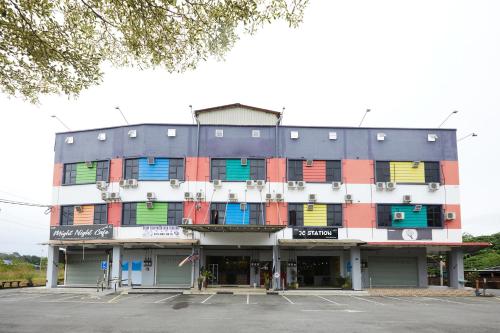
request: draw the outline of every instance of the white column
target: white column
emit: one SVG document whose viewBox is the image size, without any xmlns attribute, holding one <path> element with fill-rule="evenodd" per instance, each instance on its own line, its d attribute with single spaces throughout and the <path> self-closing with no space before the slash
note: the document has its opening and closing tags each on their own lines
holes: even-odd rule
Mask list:
<svg viewBox="0 0 500 333">
<path fill-rule="evenodd" d="M 276 278 L 275 278 L 273 274 L 272 279 L 272 281 L 273 289 L 278 290 L 280 289 L 281 285 L 281 274 L 280 270 L 281 266 L 281 262 L 279 246 L 274 244 L 273 249 L 273 260 L 274 274 L 278 273 L 280 277 Z"/>
<path fill-rule="evenodd" d="M 122 274 L 122 257 L 123 247 L 121 246 L 115 246 L 114 245 L 112 255 L 113 257 L 111 271 L 112 288 L 116 287 L 121 286 Z"/>
<path fill-rule="evenodd" d="M 59 251 L 59 246 L 50 246 L 49 244 L 48 248 L 47 271 L 46 287 L 49 288 L 57 288 L 58 274 Z"/>
<path fill-rule="evenodd" d="M 423 248 L 418 255 L 417 260 L 418 264 L 418 286 L 422 288 L 424 288 L 428 287 L 428 283 L 427 264 L 427 249 Z"/>
<path fill-rule="evenodd" d="M 463 250 L 459 248 L 455 248 L 450 251 L 449 257 L 449 262 L 448 266 L 449 270 L 449 279 L 450 287 L 455 288 L 464 288 L 464 269 L 463 254 Z"/>
<path fill-rule="evenodd" d="M 351 272 L 352 286 L 353 290 L 362 290 L 361 266 L 361 257 L 360 248 L 358 247 L 352 247 L 351 246 L 350 251 Z"/>
</svg>

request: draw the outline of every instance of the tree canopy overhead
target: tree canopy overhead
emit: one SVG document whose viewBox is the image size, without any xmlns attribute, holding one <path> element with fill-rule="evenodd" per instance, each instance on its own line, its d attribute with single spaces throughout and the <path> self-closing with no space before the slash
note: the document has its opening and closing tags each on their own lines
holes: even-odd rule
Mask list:
<svg viewBox="0 0 500 333">
<path fill-rule="evenodd" d="M 101 81 L 103 76 L 101 66 L 105 61 L 117 66 L 137 65 L 141 68 L 161 67 L 171 72 L 182 71 L 195 68 L 197 64 L 211 56 L 221 58 L 234 45 L 240 32 L 252 33 L 264 25 L 277 20 L 284 20 L 293 28 L 301 22 L 308 0 L 9 0 L 0 0 L 0 89 L 9 95 L 22 97 L 36 103 L 40 94 L 59 93 L 76 96 L 84 89 Z"/>
</svg>

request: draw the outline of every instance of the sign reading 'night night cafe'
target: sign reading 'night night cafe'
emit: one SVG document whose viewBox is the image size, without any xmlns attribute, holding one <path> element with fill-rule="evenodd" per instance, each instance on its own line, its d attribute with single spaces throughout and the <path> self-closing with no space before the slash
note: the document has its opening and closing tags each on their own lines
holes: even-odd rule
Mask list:
<svg viewBox="0 0 500 333">
<path fill-rule="evenodd" d="M 50 240 L 87 240 L 108 239 L 112 239 L 113 235 L 113 225 L 82 225 L 80 226 L 55 226 L 50 228 Z"/>
</svg>

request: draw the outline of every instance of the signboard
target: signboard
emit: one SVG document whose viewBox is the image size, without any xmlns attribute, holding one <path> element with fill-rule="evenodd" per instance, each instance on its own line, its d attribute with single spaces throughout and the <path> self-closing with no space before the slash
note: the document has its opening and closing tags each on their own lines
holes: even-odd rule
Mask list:
<svg viewBox="0 0 500 333">
<path fill-rule="evenodd" d="M 338 228 L 326 227 L 294 227 L 293 230 L 293 239 L 338 239 Z"/>
<path fill-rule="evenodd" d="M 387 232 L 388 233 L 387 240 L 403 240 L 407 241 L 424 240 L 432 240 L 432 229 L 388 229 Z"/>
<path fill-rule="evenodd" d="M 69 225 L 67 226 L 54 226 L 50 227 L 50 240 L 88 240 L 109 239 L 113 238 L 113 225 Z"/>
<path fill-rule="evenodd" d="M 174 226 L 163 225 L 159 226 L 143 226 L 143 234 L 142 236 L 146 238 L 176 238 L 180 237 L 182 232 L 178 226 Z"/>
<path fill-rule="evenodd" d="M 106 270 L 108 269 L 108 265 L 107 261 L 101 261 L 101 270 L 105 271 Z"/>
</svg>

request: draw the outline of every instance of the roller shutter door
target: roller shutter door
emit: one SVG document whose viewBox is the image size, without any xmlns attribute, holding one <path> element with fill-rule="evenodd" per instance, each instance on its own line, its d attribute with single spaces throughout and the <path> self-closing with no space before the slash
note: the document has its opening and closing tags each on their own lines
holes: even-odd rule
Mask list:
<svg viewBox="0 0 500 333">
<path fill-rule="evenodd" d="M 181 268 L 177 265 L 187 257 L 185 256 L 157 256 L 157 285 L 161 285 L 183 287 L 191 287 L 191 281 L 192 263 L 187 261 Z"/>
<path fill-rule="evenodd" d="M 101 261 L 106 261 L 107 257 L 106 254 L 85 254 L 85 257 L 80 254 L 74 254 L 69 256 L 68 254 L 66 268 L 66 280 L 65 284 L 72 285 L 97 285 L 97 279 L 102 279 L 104 274 L 101 269 Z"/>
<path fill-rule="evenodd" d="M 368 257 L 368 270 L 370 280 L 373 287 L 418 287 L 418 277 L 417 258 L 413 257 Z"/>
</svg>

